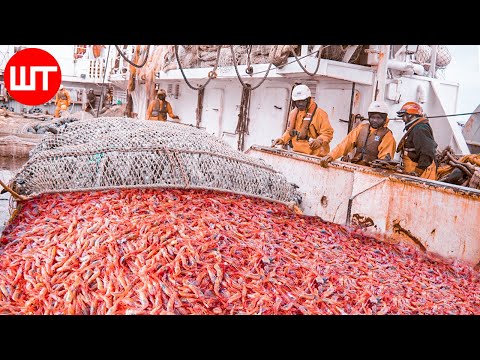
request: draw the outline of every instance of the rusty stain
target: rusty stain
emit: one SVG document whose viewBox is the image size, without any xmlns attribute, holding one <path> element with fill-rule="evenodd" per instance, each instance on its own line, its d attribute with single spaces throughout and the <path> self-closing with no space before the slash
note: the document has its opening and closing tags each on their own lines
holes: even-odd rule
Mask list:
<svg viewBox="0 0 480 360">
<path fill-rule="evenodd" d="M 361 215 L 357 213 L 356 213 L 352 215 L 352 224 L 360 227 L 365 228 L 372 226 L 374 226 L 374 221 L 369 217 Z"/>
<path fill-rule="evenodd" d="M 447 183 L 433 183 L 428 180 L 411 176 L 405 175 L 388 170 L 379 168 L 374 168 L 342 162 L 335 162 L 329 165 L 333 168 L 341 168 L 348 171 L 352 171 L 388 177 L 390 181 L 404 183 L 420 187 L 426 189 L 431 189 L 451 194 L 456 194 L 470 198 L 475 198 L 480 199 L 480 191 L 472 188 L 455 186 Z M 251 150 L 259 150 L 259 151 L 292 158 L 303 161 L 320 164 L 320 158 L 316 156 L 296 152 L 289 150 L 285 150 L 257 145 L 253 145 L 245 152 L 247 153 Z"/>
<path fill-rule="evenodd" d="M 332 163 L 331 166 L 345 169 L 346 170 L 356 171 L 360 172 L 385 176 L 387 174 L 390 179 L 396 181 L 410 183 L 423 186 L 427 188 L 432 187 L 441 189 L 448 188 L 452 185 L 447 183 L 443 184 L 432 183 L 428 180 L 415 177 L 409 176 L 394 172 L 395 171 L 379 168 L 375 168 L 342 162 L 343 163 Z M 245 153 L 249 153 L 251 149 L 280 156 L 293 158 L 297 160 L 320 164 L 320 157 L 297 152 L 290 150 L 285 150 L 269 146 L 253 145 Z M 480 191 L 469 188 L 459 189 L 451 187 L 455 190 L 460 191 L 472 191 L 480 197 Z"/>
<path fill-rule="evenodd" d="M 326 208 L 328 205 L 328 198 L 324 195 L 323 195 L 320 202 L 322 206 Z"/>
<path fill-rule="evenodd" d="M 293 164 L 288 161 L 297 160 L 308 163 L 312 167 L 318 167 L 319 179 L 323 176 L 322 172 L 331 172 L 325 177 L 333 176 L 337 173 L 344 177 L 349 173 L 356 174 L 364 174 L 373 179 L 385 179 L 392 191 L 386 194 L 388 203 L 384 212 L 379 214 L 383 223 L 388 224 L 384 230 L 392 235 L 400 233 L 400 237 L 423 249 L 438 251 L 442 253 L 454 253 L 456 257 L 470 261 L 474 264 L 480 260 L 477 247 L 477 232 L 473 222 L 465 219 L 466 215 L 471 219 L 477 219 L 480 215 L 480 191 L 475 189 L 462 187 L 440 182 L 427 180 L 401 174 L 385 174 L 384 170 L 379 170 L 343 162 L 333 162 L 329 168 L 325 169 L 320 167 L 320 159 L 314 156 L 257 145 L 252 145 L 247 152 L 253 151 L 254 155 L 264 159 L 268 163 L 270 159 L 282 165 L 288 164 L 287 170 Z M 429 226 L 433 226 L 428 237 L 428 227 L 425 230 L 425 238 L 417 238 L 415 234 L 420 233 L 420 226 L 426 222 L 409 224 L 407 230 L 400 226 L 403 222 L 395 226 L 394 222 L 401 218 L 398 214 L 411 207 L 415 199 L 420 199 L 416 202 L 424 207 L 426 202 L 432 202 L 434 212 L 429 220 Z M 318 193 L 319 188 L 314 185 L 307 184 L 304 194 L 307 199 L 311 196 L 316 206 L 320 205 L 323 192 Z M 328 206 L 324 210 L 332 211 L 333 221 L 338 223 L 338 213 L 344 214 L 344 210 L 346 198 L 331 209 L 327 209 L 330 205 L 330 192 L 327 196 Z M 458 228 L 464 237 L 460 239 L 452 239 L 441 229 L 448 224 Z M 411 197 L 410 206 L 404 206 L 395 194 L 401 194 L 407 198 L 406 194 L 411 195 L 419 195 Z M 348 206 L 347 211 L 348 225 L 352 220 L 352 210 L 357 211 L 362 208 L 353 209 Z M 345 183 L 347 187 L 357 181 L 356 177 L 352 179 L 345 177 L 351 182 Z M 358 181 L 365 181 L 364 177 L 359 177 Z M 431 245 L 428 239 L 436 239 Z M 449 204 L 450 209 L 445 208 L 445 204 Z M 337 172 L 338 168 L 346 173 Z M 308 208 L 305 213 L 313 210 Z M 366 204 L 373 206 L 367 200 Z M 436 228 L 440 228 L 437 235 Z M 376 217 L 374 221 L 380 221 Z"/>
<path fill-rule="evenodd" d="M 357 107 L 359 105 L 360 99 L 360 93 L 359 91 L 355 91 L 354 100 L 354 107 Z"/>
<path fill-rule="evenodd" d="M 405 229 L 400 225 L 400 221 L 398 220 L 394 220 L 393 225 L 393 231 L 400 234 L 402 233 L 409 237 L 414 243 L 420 247 L 422 251 L 426 251 L 426 248 L 419 239 L 412 234 L 409 230 Z"/>
<path fill-rule="evenodd" d="M 472 130 L 474 122 L 475 121 L 467 121 L 464 126 L 464 130 L 468 130 L 468 131 Z"/>
<path fill-rule="evenodd" d="M 438 183 L 431 183 L 427 180 L 419 178 L 411 177 L 404 176 L 399 174 L 392 174 L 389 179 L 395 182 L 408 183 L 426 189 L 431 189 L 451 194 L 456 194 L 469 197 L 470 198 L 480 198 L 480 192 L 474 189 L 465 187 L 452 186 L 451 184 L 445 183 L 446 184 Z"/>
</svg>

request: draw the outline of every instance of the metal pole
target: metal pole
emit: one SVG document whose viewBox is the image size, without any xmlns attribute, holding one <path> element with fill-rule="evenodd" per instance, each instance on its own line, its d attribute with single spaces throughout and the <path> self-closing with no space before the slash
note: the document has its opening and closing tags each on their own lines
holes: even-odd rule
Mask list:
<svg viewBox="0 0 480 360">
<path fill-rule="evenodd" d="M 353 82 L 352 85 L 351 101 L 350 104 L 349 115 L 348 128 L 347 133 L 349 133 L 352 129 L 353 125 L 353 121 L 352 116 L 353 107 L 355 92 L 355 82 Z"/>
<path fill-rule="evenodd" d="M 378 92 L 376 95 L 374 92 L 373 100 L 384 101 L 387 75 L 389 55 L 390 53 L 390 45 L 380 45 L 379 62 L 377 68 L 377 88 Z"/>
<path fill-rule="evenodd" d="M 436 62 L 438 45 L 431 45 L 431 60 L 429 70 L 429 76 L 433 78 L 435 77 L 436 67 Z"/>
</svg>

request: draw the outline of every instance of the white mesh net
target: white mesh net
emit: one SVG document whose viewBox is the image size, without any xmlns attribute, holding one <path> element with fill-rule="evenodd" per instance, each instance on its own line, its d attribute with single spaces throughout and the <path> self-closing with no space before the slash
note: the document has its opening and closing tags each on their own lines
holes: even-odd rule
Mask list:
<svg viewBox="0 0 480 360">
<path fill-rule="evenodd" d="M 436 68 L 445 68 L 451 61 L 452 57 L 450 52 L 447 46 L 443 45 L 439 45 L 437 48 L 436 59 Z M 416 59 L 420 64 L 429 66 L 430 65 L 432 50 L 431 46 L 427 45 L 419 45 L 417 50 L 415 54 Z"/>
<path fill-rule="evenodd" d="M 137 187 L 166 187 L 211 189 L 231 192 L 263 198 L 288 204 L 299 203 L 301 199 L 295 185 L 287 182 L 285 177 L 261 160 L 253 158 L 231 147 L 220 139 L 202 130 L 192 126 L 169 122 L 141 120 L 126 118 L 103 117 L 70 123 L 57 134 L 48 134 L 30 153 L 30 158 L 11 181 L 11 185 L 20 195 L 33 196 L 43 193 L 82 190 L 92 190 Z"/>
</svg>

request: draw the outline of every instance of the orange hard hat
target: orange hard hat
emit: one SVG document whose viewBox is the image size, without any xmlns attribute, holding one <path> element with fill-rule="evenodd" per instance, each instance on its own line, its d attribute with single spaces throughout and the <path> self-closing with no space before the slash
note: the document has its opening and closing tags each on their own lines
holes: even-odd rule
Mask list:
<svg viewBox="0 0 480 360">
<path fill-rule="evenodd" d="M 404 114 L 419 115 L 423 115 L 423 110 L 421 106 L 418 103 L 414 102 L 406 102 L 397 113 L 398 116 L 403 116 Z"/>
</svg>

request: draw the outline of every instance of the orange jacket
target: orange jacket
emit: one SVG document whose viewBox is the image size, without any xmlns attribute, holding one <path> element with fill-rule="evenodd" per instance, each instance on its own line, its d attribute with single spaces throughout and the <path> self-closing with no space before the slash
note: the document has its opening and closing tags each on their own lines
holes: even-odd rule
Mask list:
<svg viewBox="0 0 480 360">
<path fill-rule="evenodd" d="M 361 130 L 364 126 L 369 126 L 368 122 L 361 123 L 352 130 L 348 134 L 329 154 L 334 160 L 346 155 L 356 148 L 357 139 Z M 393 159 L 396 151 L 396 142 L 392 133 L 390 131 L 387 132 L 378 146 L 379 153 L 378 154 L 378 159 L 384 159 L 388 153 L 390 154 L 390 158 Z M 370 127 L 370 134 L 377 130 Z M 388 117 L 384 126 L 387 127 L 388 123 Z"/>
<path fill-rule="evenodd" d="M 69 92 L 65 89 L 61 90 L 59 90 L 56 95 L 55 101 L 55 105 L 60 106 L 65 103 L 67 107 L 70 106 L 71 102 L 71 98 Z M 62 97 L 66 97 L 66 99 L 61 99 L 62 96 L 60 95 L 65 95 Z"/>
<path fill-rule="evenodd" d="M 161 118 L 161 115 L 157 116 L 152 116 L 152 112 L 155 106 L 156 102 L 159 102 L 159 106 L 158 109 L 161 110 L 163 106 L 163 101 L 167 102 L 166 103 L 166 108 L 167 112 L 171 119 L 176 117 L 173 112 L 173 110 L 169 102 L 165 100 L 153 99 L 150 103 L 147 109 L 146 118 L 148 120 L 161 120 L 166 121 L 166 117 L 165 119 Z"/>
<path fill-rule="evenodd" d="M 296 108 L 291 111 L 289 115 L 289 124 L 286 131 L 284 133 L 281 138 L 285 144 L 292 140 L 293 149 L 294 151 L 317 156 L 325 156 L 330 150 L 329 144 L 333 137 L 334 130 L 331 125 L 327 113 L 319 107 L 318 106 L 308 128 L 308 136 L 315 139 L 319 138 L 323 140 L 322 146 L 314 150 L 310 149 L 310 146 L 308 140 L 298 140 L 296 135 L 291 137 L 290 130 L 294 129 L 300 132 L 301 130 L 303 119 L 307 112 L 305 111 L 300 111 Z M 315 106 L 315 103 L 312 98 L 308 107 L 308 111 L 311 112 Z"/>
</svg>

